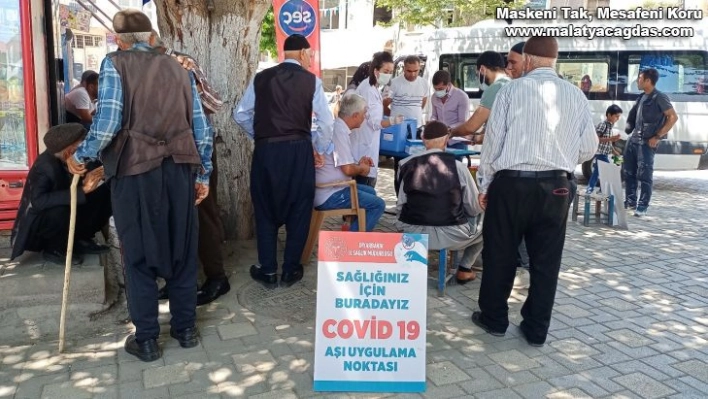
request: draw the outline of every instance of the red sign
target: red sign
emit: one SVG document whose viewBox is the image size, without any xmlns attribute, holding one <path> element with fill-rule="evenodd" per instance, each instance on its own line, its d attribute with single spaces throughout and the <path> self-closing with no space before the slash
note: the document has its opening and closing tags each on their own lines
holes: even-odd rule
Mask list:
<svg viewBox="0 0 708 399">
<path fill-rule="evenodd" d="M 306 37 L 310 45 L 313 58 L 310 69 L 317 77 L 321 76 L 320 63 L 320 29 L 319 6 L 319 0 L 273 0 L 274 14 L 277 46 L 278 50 L 278 59 L 280 63 L 284 60 L 283 48 L 285 40 L 288 36 L 295 34 L 300 34 Z"/>
</svg>

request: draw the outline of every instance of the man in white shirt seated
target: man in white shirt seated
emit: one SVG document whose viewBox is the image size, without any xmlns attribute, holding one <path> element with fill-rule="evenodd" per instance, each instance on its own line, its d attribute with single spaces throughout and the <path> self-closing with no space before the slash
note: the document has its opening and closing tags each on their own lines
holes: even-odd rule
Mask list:
<svg viewBox="0 0 708 399">
<path fill-rule="evenodd" d="M 65 97 L 66 123 L 81 123 L 88 131 L 92 123 L 92 119 L 95 112 L 95 107 L 94 102 L 97 98 L 98 92 L 98 84 L 99 74 L 91 70 L 87 70 L 82 75 L 80 84 L 71 90 Z"/>
<path fill-rule="evenodd" d="M 351 194 L 350 187 L 336 186 L 318 187 L 323 184 L 346 181 L 358 176 L 367 176 L 374 161 L 369 156 L 363 156 L 358 162 L 354 159 L 349 136 L 352 130 L 361 126 L 365 119 L 367 109 L 367 101 L 361 96 L 354 93 L 348 93 L 341 98 L 338 116 L 334 124 L 334 132 L 333 137 L 334 151 L 324 156 L 325 160 L 323 167 L 316 169 L 316 187 L 314 204 L 316 210 L 326 210 L 351 208 Z M 357 190 L 360 207 L 366 210 L 366 231 L 372 231 L 385 210 L 385 201 L 377 196 L 374 187 L 358 184 Z M 356 220 L 350 225 L 350 231 L 358 231 L 358 225 L 360 221 Z"/>
<path fill-rule="evenodd" d="M 428 84 L 425 79 L 419 76 L 421 66 L 419 57 L 415 56 L 409 56 L 404 61 L 404 67 L 403 74 L 391 80 L 389 91 L 389 97 L 384 102 L 385 107 L 390 104 L 390 115 L 403 115 L 405 119 L 415 119 L 419 128 L 424 124 L 422 112 L 426 105 L 429 92 Z"/>
<path fill-rule="evenodd" d="M 445 249 L 464 252 L 459 264 L 456 278 L 459 284 L 464 284 L 475 279 L 477 274 L 470 269 L 482 251 L 482 209 L 478 201 L 478 190 L 469 170 L 451 154 L 445 152 L 448 139 L 448 127 L 441 122 L 431 121 L 424 127 L 423 138 L 426 152 L 408 157 L 400 162 L 399 177 L 400 184 L 397 207 L 399 218 L 399 228 L 408 233 L 420 233 L 429 235 L 429 246 L 431 250 Z"/>
</svg>

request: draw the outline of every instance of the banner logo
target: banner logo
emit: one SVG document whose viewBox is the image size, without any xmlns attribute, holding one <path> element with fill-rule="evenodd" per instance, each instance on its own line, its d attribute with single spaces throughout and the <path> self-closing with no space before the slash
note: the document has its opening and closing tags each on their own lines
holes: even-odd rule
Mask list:
<svg viewBox="0 0 708 399">
<path fill-rule="evenodd" d="M 299 34 L 308 37 L 313 33 L 316 27 L 316 13 L 314 9 L 309 3 L 302 0 L 291 0 L 284 3 L 279 11 L 278 20 L 281 28 L 286 35 Z"/>
</svg>

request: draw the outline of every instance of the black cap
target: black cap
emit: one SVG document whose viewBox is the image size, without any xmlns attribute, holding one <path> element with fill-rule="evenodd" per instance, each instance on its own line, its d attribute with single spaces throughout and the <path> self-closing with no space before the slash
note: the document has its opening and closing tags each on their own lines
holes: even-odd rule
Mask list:
<svg viewBox="0 0 708 399">
<path fill-rule="evenodd" d="M 44 138 L 44 142 L 47 148 L 50 153 L 58 153 L 60 152 L 74 143 L 85 138 L 87 132 L 83 125 L 78 123 L 68 123 L 51 127 L 45 135 Z"/>
<path fill-rule="evenodd" d="M 510 50 L 510 52 L 514 52 L 519 54 L 523 54 L 523 50 L 525 43 L 523 40 L 522 42 L 516 43 Z"/>
<path fill-rule="evenodd" d="M 309 49 L 310 45 L 305 36 L 298 34 L 294 34 L 288 37 L 287 37 L 284 43 L 284 51 L 298 51 L 304 49 Z"/>
<path fill-rule="evenodd" d="M 499 68 L 503 69 L 506 66 L 504 61 L 504 57 L 499 53 L 492 51 L 486 51 L 479 56 L 477 60 L 477 68 L 484 66 L 488 68 Z"/>
</svg>

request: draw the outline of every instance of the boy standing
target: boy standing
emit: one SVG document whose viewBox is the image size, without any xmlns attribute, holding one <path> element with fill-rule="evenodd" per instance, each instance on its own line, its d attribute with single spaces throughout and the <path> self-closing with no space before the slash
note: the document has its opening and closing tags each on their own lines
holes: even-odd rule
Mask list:
<svg viewBox="0 0 708 399">
<path fill-rule="evenodd" d="M 606 120 L 600 123 L 596 127 L 596 132 L 599 139 L 599 143 L 597 152 L 593 159 L 593 172 L 588 182 L 587 195 L 593 192 L 599 176 L 597 162 L 601 161 L 609 163 L 609 155 L 613 150 L 613 143 L 619 140 L 621 136 L 612 134 L 613 125 L 619 120 L 623 111 L 618 105 L 613 104 L 606 109 Z"/>
</svg>

